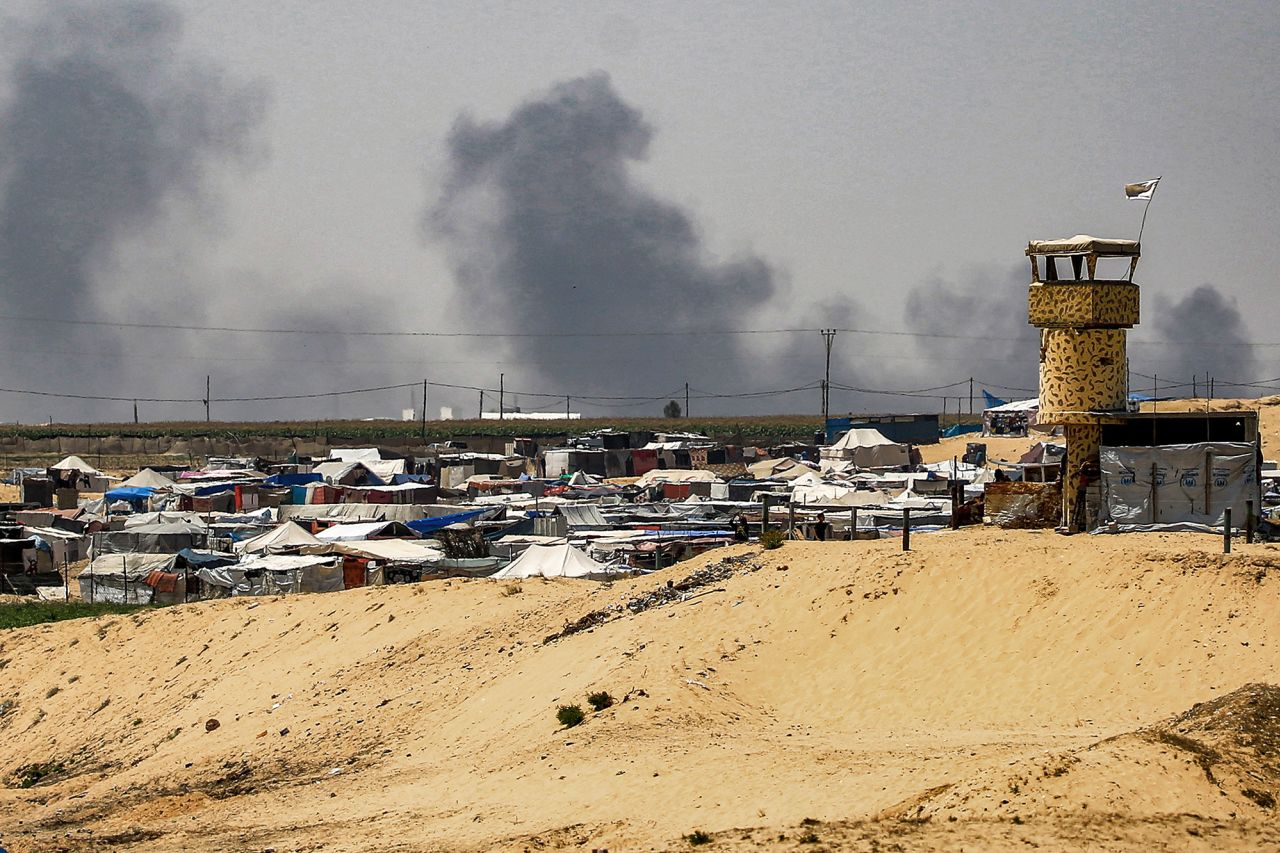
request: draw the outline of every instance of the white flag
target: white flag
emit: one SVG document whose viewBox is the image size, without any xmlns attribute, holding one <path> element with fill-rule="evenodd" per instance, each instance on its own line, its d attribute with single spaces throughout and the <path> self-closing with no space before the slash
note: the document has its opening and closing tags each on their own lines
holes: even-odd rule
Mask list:
<svg viewBox="0 0 1280 853">
<path fill-rule="evenodd" d="M 1127 199 L 1138 200 L 1150 200 L 1157 185 L 1162 178 L 1158 177 L 1155 179 L 1125 185 L 1125 191 Z"/>
</svg>

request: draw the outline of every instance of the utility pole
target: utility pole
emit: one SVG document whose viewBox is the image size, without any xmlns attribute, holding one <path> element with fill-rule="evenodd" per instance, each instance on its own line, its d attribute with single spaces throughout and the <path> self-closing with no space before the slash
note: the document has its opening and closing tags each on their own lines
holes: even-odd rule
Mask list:
<svg viewBox="0 0 1280 853">
<path fill-rule="evenodd" d="M 1194 399 L 1198 397 L 1198 391 L 1197 382 L 1198 374 L 1193 374 L 1193 381 L 1192 383 L 1193 387 L 1193 391 L 1192 398 Z"/>
<path fill-rule="evenodd" d="M 570 408 L 571 410 L 570 396 L 566 394 L 566 407 L 565 411 L 566 417 L 566 421 L 570 420 Z"/>
<path fill-rule="evenodd" d="M 826 432 L 826 422 L 829 418 L 831 353 L 834 339 L 838 330 L 834 329 L 823 329 L 821 333 L 824 339 L 825 351 L 825 370 L 822 388 L 822 405 L 823 431 Z"/>
<path fill-rule="evenodd" d="M 138 407 L 136 399 L 133 402 L 133 413 L 134 423 L 137 424 L 139 423 Z"/>
<path fill-rule="evenodd" d="M 505 414 L 505 387 L 504 383 L 506 374 L 500 373 L 500 387 L 499 391 L 500 395 L 499 404 L 499 420 L 504 420 Z"/>
<path fill-rule="evenodd" d="M 421 435 L 421 437 L 424 443 L 426 439 L 427 405 L 428 380 L 424 379 L 422 389 Z"/>
<path fill-rule="evenodd" d="M 206 422 L 210 422 L 211 379 L 211 375 L 206 375 L 206 391 L 204 400 L 204 404 L 206 409 Z"/>
<path fill-rule="evenodd" d="M 971 376 L 968 381 L 968 401 L 969 399 L 968 411 L 971 416 L 974 412 L 974 380 Z"/>
<path fill-rule="evenodd" d="M 685 381 L 684 388 L 685 398 L 684 417 L 689 418 L 689 395 L 690 397 L 689 383 Z"/>
<path fill-rule="evenodd" d="M 484 400 L 484 391 L 480 389 L 479 394 L 479 411 L 478 418 L 483 420 Z"/>
</svg>

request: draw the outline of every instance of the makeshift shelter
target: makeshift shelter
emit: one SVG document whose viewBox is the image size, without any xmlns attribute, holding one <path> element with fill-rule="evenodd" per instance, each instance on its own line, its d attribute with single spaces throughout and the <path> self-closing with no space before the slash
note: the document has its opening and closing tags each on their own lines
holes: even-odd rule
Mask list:
<svg viewBox="0 0 1280 853">
<path fill-rule="evenodd" d="M 115 553 L 138 554 L 175 554 L 186 548 L 196 548 L 204 546 L 208 533 L 207 528 L 187 522 L 169 522 L 128 527 L 122 530 L 108 530 L 94 535 L 93 552 L 95 556 Z"/>
<path fill-rule="evenodd" d="M 367 540 L 377 537 L 392 538 L 410 537 L 415 539 L 418 535 L 410 528 L 400 521 L 382 521 L 336 524 L 316 534 L 316 538 L 323 542 L 343 542 Z"/>
<path fill-rule="evenodd" d="M 497 579 L 519 579 L 535 577 L 602 578 L 611 573 L 606 565 L 593 560 L 580 550 L 567 544 L 555 545 L 532 545 L 511 563 L 490 577 Z"/>
<path fill-rule="evenodd" d="M 983 436 L 1000 436 L 1019 437 L 1026 436 L 1030 428 L 1035 426 L 1039 407 L 1038 397 L 1027 400 L 1010 402 L 986 408 L 983 412 Z"/>
<path fill-rule="evenodd" d="M 200 568 L 196 573 L 203 585 L 202 596 L 208 598 L 240 596 L 289 594 L 336 591 L 344 589 L 343 569 L 341 561 L 328 556 L 267 554 L 250 558 L 234 565 Z"/>
<path fill-rule="evenodd" d="M 910 465 L 910 454 L 908 445 L 892 442 L 875 429 L 851 429 L 834 444 L 822 449 L 822 463 L 825 470 L 830 462 L 838 466 L 842 463 L 852 462 L 856 467 L 863 469 L 881 469 L 905 466 Z"/>
<path fill-rule="evenodd" d="M 1257 465 L 1258 454 L 1255 444 L 1242 442 L 1206 442 L 1151 447 L 1101 447 L 1100 452 L 1103 522 L 1115 524 L 1120 530 L 1152 527 L 1195 525 L 1218 527 L 1225 523 L 1225 509 L 1231 508 L 1233 526 L 1245 526 L 1250 501 L 1255 508 L 1262 505 Z"/>
<path fill-rule="evenodd" d="M 174 603 L 183 601 L 186 596 L 186 580 L 184 575 L 174 571 L 177 554 L 110 553 L 96 557 L 77 578 L 81 598 L 86 601 L 135 604 Z"/>
<path fill-rule="evenodd" d="M 718 482 L 719 478 L 714 472 L 707 470 L 677 469 L 654 469 L 647 472 L 636 480 L 635 485 L 642 488 L 648 487 L 662 482 L 677 483 L 686 483 L 703 482 L 707 483 Z"/>
<path fill-rule="evenodd" d="M 149 468 L 145 468 L 119 484 L 119 488 L 127 487 L 156 489 L 169 488 L 175 485 L 174 481 L 160 474 Z"/>
<path fill-rule="evenodd" d="M 100 474 L 101 472 L 78 456 L 70 455 L 48 468 L 52 471 L 77 471 L 87 476 Z"/>
<path fill-rule="evenodd" d="M 308 546 L 323 545 L 322 541 L 297 524 L 290 522 L 285 522 L 261 535 L 233 544 L 233 550 L 241 554 L 277 554 L 289 551 L 295 551 Z"/>
</svg>

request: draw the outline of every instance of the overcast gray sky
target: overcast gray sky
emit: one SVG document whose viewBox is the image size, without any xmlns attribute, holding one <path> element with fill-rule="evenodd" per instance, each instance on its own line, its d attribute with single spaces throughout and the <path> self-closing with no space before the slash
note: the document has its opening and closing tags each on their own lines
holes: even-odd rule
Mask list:
<svg viewBox="0 0 1280 853">
<path fill-rule="evenodd" d="M 124 4 L 7 7 L 3 77 L 4 117 L 43 127 L 28 140 L 0 133 L 0 189 L 8 194 L 6 290 L 25 316 L 325 329 L 534 332 L 839 326 L 956 334 L 960 339 L 842 334 L 836 338 L 836 382 L 873 389 L 916 389 L 973 376 L 1014 389 L 1035 386 L 1035 348 L 1025 329 L 1026 240 L 1083 233 L 1135 238 L 1143 205 L 1123 199 L 1123 183 L 1163 175 L 1143 238 L 1143 320 L 1134 341 L 1280 341 L 1268 319 L 1280 306 L 1269 257 L 1277 230 L 1280 4 L 708 3 L 253 2 L 174 0 L 151 7 L 166 33 L 140 35 Z M 657 396 L 689 383 L 701 393 L 738 393 L 804 385 L 822 377 L 822 341 L 816 333 L 728 339 L 395 339 L 128 330 L 4 321 L 4 387 L 112 396 L 199 397 L 210 372 L 216 397 L 299 394 L 420 380 L 486 386 L 569 395 Z M 42 96 L 22 69 L 49 68 L 86 54 L 139 93 L 157 142 L 102 144 L 77 82 Z M 1197 371 L 1240 382 L 1279 375 L 1274 348 L 1133 344 L 1132 369 L 1182 380 Z M 14 186 L 35 193 L 67 157 L 85 157 L 84 174 L 98 176 L 118 151 L 152 164 L 122 176 L 149 188 L 127 212 L 112 214 L 116 184 L 84 199 L 72 188 L 36 222 Z M 405 389 L 339 399 L 215 405 L 214 417 L 304 418 L 397 415 L 411 397 Z M 132 405 L 0 395 L 3 420 L 130 419 Z M 817 411 L 818 391 L 760 400 L 699 399 L 693 412 Z M 937 409 L 937 400 L 838 393 L 833 409 Z M 535 214 L 588 163 L 601 175 L 567 191 L 549 248 Z M 637 210 L 689 226 L 653 235 L 595 230 L 591 218 L 627 224 Z M 69 276 L 93 301 L 43 284 L 40 269 L 61 263 L 76 240 L 87 244 Z M 108 224 L 70 228 L 52 249 L 27 258 L 29 240 L 87 216 L 86 205 Z M 200 405 L 142 404 L 142 418 L 203 417 Z M 474 412 L 477 394 L 438 388 L 429 403 Z M 660 403 L 609 409 L 599 400 L 584 412 L 657 414 Z M 538 117 L 553 105 L 574 127 L 548 130 Z M 567 154 L 579 126 L 608 135 Z M 560 276 L 554 264 L 573 264 L 592 245 L 593 266 Z M 603 118 L 627 117 L 626 135 L 611 137 Z M 564 406 L 550 398 L 522 397 L 525 407 Z M 666 275 L 666 289 L 625 282 Z M 69 105 L 40 112 L 62 90 Z M 615 240 L 624 270 L 609 270 Z M 451 135 L 466 115 L 471 136 Z"/>
</svg>

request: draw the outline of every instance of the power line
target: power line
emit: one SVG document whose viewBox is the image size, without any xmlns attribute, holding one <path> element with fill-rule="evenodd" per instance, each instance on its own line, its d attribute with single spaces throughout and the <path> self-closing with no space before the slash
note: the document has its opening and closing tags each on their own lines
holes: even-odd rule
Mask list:
<svg viewBox="0 0 1280 853">
<path fill-rule="evenodd" d="M 800 334 L 828 331 L 862 335 L 950 340 L 1021 342 L 1034 341 L 1034 336 L 995 336 L 988 334 L 966 334 L 873 328 L 838 328 L 833 330 L 814 327 L 786 327 L 755 329 L 721 328 L 642 330 L 525 332 L 515 331 L 456 331 L 323 329 L 288 327 L 243 327 L 105 320 L 91 320 L 0 314 L 0 321 L 113 328 L 245 334 L 312 335 L 388 338 L 494 339 L 567 338 L 677 337 Z M 1130 339 L 1129 343 L 1136 345 L 1226 347 L 1280 347 L 1280 342 L 1165 340 Z"/>
</svg>

